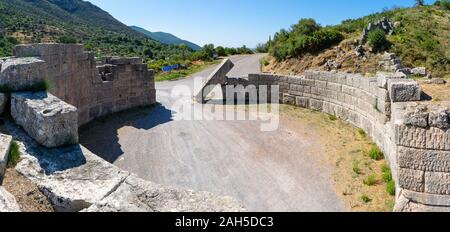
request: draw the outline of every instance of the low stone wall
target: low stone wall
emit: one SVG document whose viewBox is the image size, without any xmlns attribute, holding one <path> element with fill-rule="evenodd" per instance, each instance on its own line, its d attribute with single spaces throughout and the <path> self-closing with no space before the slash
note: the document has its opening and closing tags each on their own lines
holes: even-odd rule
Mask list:
<svg viewBox="0 0 450 232">
<path fill-rule="evenodd" d="M 147 69 L 147 65 L 143 63 L 141 58 L 122 58 L 108 57 L 103 59 L 102 63 L 97 64 L 93 53 L 84 51 L 83 45 L 78 44 L 31 44 L 27 45 L 19 45 L 15 47 L 13 53 L 15 57 L 23 59 L 32 59 L 26 57 L 36 57 L 39 59 L 33 64 L 38 66 L 29 70 L 40 70 L 35 74 L 33 79 L 44 79 L 48 80 L 50 87 L 49 91 L 54 95 L 64 101 L 78 108 L 78 120 L 79 126 L 83 125 L 98 117 L 135 107 L 151 105 L 156 102 L 156 94 L 154 86 L 154 75 L 153 71 Z M 22 77 L 18 79 L 27 79 Z"/>
<path fill-rule="evenodd" d="M 420 102 L 421 90 L 418 84 L 414 81 L 406 79 L 400 79 L 394 74 L 380 73 L 375 77 L 368 77 L 356 74 L 329 72 L 306 71 L 303 76 L 288 76 L 269 74 L 251 74 L 246 78 L 229 78 L 226 85 L 255 85 L 258 90 L 261 85 L 278 85 L 280 90 L 280 99 L 281 103 L 294 105 L 319 111 L 339 117 L 364 130 L 384 152 L 393 172 L 394 178 L 397 184 L 397 211 L 445 211 L 450 209 L 450 140 L 449 121 L 450 105 L 433 106 L 428 102 Z"/>
</svg>

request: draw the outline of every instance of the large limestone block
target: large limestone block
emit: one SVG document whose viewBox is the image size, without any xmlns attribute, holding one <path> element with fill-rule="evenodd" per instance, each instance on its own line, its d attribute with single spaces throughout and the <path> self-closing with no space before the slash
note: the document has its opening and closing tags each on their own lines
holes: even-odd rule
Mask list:
<svg viewBox="0 0 450 232">
<path fill-rule="evenodd" d="M 244 211 L 244 208 L 236 201 L 229 197 L 219 197 L 207 192 L 196 192 L 189 190 L 180 190 L 169 188 L 143 180 L 131 174 L 117 190 L 101 201 L 88 208 L 85 212 L 237 212 Z"/>
<path fill-rule="evenodd" d="M 84 46 L 81 44 L 70 44 L 48 43 L 37 43 L 35 44 L 23 44 L 15 46 L 13 50 L 13 55 L 17 57 L 45 57 L 80 54 L 84 53 Z"/>
<path fill-rule="evenodd" d="M 194 96 L 197 101 L 201 103 L 203 103 L 206 96 L 213 90 L 215 86 L 219 84 L 222 85 L 226 84 L 227 80 L 226 74 L 231 70 L 234 66 L 230 59 L 225 59 L 210 75 L 206 80 L 201 87 L 201 88 Z"/>
<path fill-rule="evenodd" d="M 11 91 L 19 91 L 28 88 L 37 84 L 42 84 L 45 80 L 45 62 L 39 59 L 31 57 L 26 58 L 14 58 L 8 59 L 3 62 L 1 66 L 0 75 L 0 86 Z"/>
<path fill-rule="evenodd" d="M 422 92 L 420 87 L 416 81 L 409 79 L 391 79 L 387 80 L 388 90 L 390 94 L 390 98 L 392 102 L 399 102 L 420 101 L 421 99 L 421 94 Z"/>
<path fill-rule="evenodd" d="M 12 195 L 8 192 L 2 187 L 0 185 L 0 213 L 9 212 L 21 212 L 20 207 L 17 202 L 13 195 Z"/>
<path fill-rule="evenodd" d="M 5 172 L 6 167 L 8 160 L 10 150 L 10 146 L 12 141 L 12 136 L 6 135 L 0 133 L 0 186 L 2 183 Z"/>
<path fill-rule="evenodd" d="M 24 128 L 27 133 L 40 144 L 46 147 L 56 147 L 77 144 L 78 142 L 78 137 L 77 108 L 46 92 L 39 92 L 35 93 L 27 92 L 23 92 L 19 93 L 13 93 L 11 99 L 11 114 L 16 123 Z"/>
</svg>

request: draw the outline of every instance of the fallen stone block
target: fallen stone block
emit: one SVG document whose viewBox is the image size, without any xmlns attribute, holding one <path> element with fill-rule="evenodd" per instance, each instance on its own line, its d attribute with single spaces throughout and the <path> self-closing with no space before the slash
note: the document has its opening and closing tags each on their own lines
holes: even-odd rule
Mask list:
<svg viewBox="0 0 450 232">
<path fill-rule="evenodd" d="M 21 212 L 20 206 L 18 204 L 14 196 L 12 195 L 8 192 L 2 187 L 0 185 L 0 213 L 9 212 Z"/>
<path fill-rule="evenodd" d="M 11 114 L 14 120 L 18 125 L 22 126 L 27 133 L 40 144 L 46 147 L 55 147 L 78 144 L 78 137 L 77 108 L 46 92 L 39 92 L 35 93 L 27 92 L 22 92 L 20 93 L 13 93 L 11 97 Z"/>
<path fill-rule="evenodd" d="M 8 160 L 10 149 L 11 144 L 12 140 L 12 136 L 6 135 L 0 133 L 0 186 L 2 183 L 5 172 Z"/>
<path fill-rule="evenodd" d="M 45 71 L 46 67 L 45 62 L 39 59 L 31 57 L 26 58 L 14 58 L 8 59 L 3 62 L 1 66 L 0 75 L 0 85 L 4 90 L 2 91 L 22 91 L 40 84 L 44 83 L 45 79 Z"/>
<path fill-rule="evenodd" d="M 219 197 L 207 192 L 197 192 L 189 190 L 180 190 L 169 188 L 143 180 L 133 175 L 131 175 L 111 194 L 104 199 L 88 208 L 83 212 L 241 212 L 245 210 L 238 202 L 229 197 Z"/>
<path fill-rule="evenodd" d="M 390 96 L 391 101 L 394 102 L 399 102 L 420 101 L 421 99 L 421 95 L 422 93 L 421 88 L 418 84 L 418 83 L 413 80 L 409 79 L 390 79 L 387 81 L 387 85 Z"/>
</svg>

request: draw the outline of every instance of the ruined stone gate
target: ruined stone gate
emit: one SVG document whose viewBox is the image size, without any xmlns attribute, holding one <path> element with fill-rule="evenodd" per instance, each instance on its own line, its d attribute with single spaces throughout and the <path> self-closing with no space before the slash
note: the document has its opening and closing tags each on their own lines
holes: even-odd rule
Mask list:
<svg viewBox="0 0 450 232">
<path fill-rule="evenodd" d="M 225 101 L 230 102 L 238 101 L 245 102 L 250 96 L 259 96 L 260 90 L 269 92 L 260 96 L 272 96 L 271 87 L 276 86 L 279 91 L 279 103 L 288 104 L 323 112 L 340 118 L 365 131 L 383 151 L 392 169 L 394 178 L 397 184 L 397 192 L 396 211 L 450 211 L 450 102 L 442 102 L 438 104 L 427 101 L 422 101 L 422 91 L 418 83 L 410 79 L 401 79 L 393 73 L 378 73 L 376 77 L 368 77 L 357 74 L 330 72 L 307 71 L 301 76 L 291 76 L 271 74 L 250 74 L 246 77 L 234 78 L 225 76 L 232 66 L 229 61 L 225 61 L 207 80 L 204 84 L 221 85 Z M 204 102 L 207 95 L 212 88 L 205 87 L 195 97 L 198 102 Z M 254 89 L 258 93 L 251 93 Z"/>
</svg>

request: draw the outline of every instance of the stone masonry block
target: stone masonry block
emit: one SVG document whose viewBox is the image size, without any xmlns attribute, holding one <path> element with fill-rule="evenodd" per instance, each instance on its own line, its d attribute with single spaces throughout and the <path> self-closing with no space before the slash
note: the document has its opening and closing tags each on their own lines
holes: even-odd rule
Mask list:
<svg viewBox="0 0 450 232">
<path fill-rule="evenodd" d="M 13 91 L 19 91 L 36 84 L 42 83 L 45 79 L 45 70 L 46 66 L 44 61 L 36 58 L 12 58 L 4 61 L 1 67 L 0 74 L 0 86 L 7 88 Z"/>
<path fill-rule="evenodd" d="M 450 172 L 450 151 L 442 151 L 434 150 L 418 149 L 399 146 L 398 149 L 398 163 L 399 167 L 430 172 Z"/>
<path fill-rule="evenodd" d="M 27 133 L 40 144 L 50 148 L 78 144 L 78 135 L 77 108 L 46 92 L 38 92 L 34 93 L 28 92 L 21 92 L 19 93 L 13 93 L 11 103 L 11 113 L 13 118 L 18 125 L 22 126 Z"/>
<path fill-rule="evenodd" d="M 425 176 L 425 172 L 423 171 L 414 170 L 410 169 L 400 168 L 399 173 L 399 184 L 401 188 L 418 192 L 424 192 L 425 188 L 425 182 L 424 184 Z"/>
<path fill-rule="evenodd" d="M 296 97 L 296 105 L 303 108 L 308 108 L 309 104 L 309 98 L 303 97 Z"/>
<path fill-rule="evenodd" d="M 425 191 L 426 193 L 437 194 L 446 195 L 450 195 L 450 173 L 431 172 L 427 172 L 425 175 Z"/>
<path fill-rule="evenodd" d="M 388 90 L 390 94 L 390 98 L 392 102 L 403 102 L 416 101 L 420 101 L 422 92 L 420 87 L 416 81 L 409 79 L 391 79 L 389 80 L 388 81 Z"/>
</svg>

